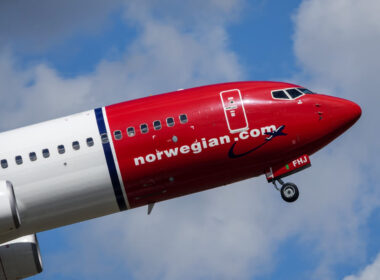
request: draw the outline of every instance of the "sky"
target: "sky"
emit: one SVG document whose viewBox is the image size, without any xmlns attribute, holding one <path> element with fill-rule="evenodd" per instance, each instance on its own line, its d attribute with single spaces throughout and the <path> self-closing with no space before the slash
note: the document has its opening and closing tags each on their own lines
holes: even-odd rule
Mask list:
<svg viewBox="0 0 380 280">
<path fill-rule="evenodd" d="M 357 124 L 327 147 L 311 157 L 313 167 L 285 179 L 300 186 L 300 199 L 292 205 L 284 203 L 263 176 L 227 186 L 157 204 L 149 217 L 145 207 L 45 232 L 38 234 L 45 271 L 31 279 L 242 279 L 316 279 L 373 280 L 380 274 L 380 185 L 377 180 L 380 169 L 378 156 L 380 152 L 378 122 L 380 57 L 378 53 L 380 46 L 380 2 L 376 0 L 294 0 L 286 1 L 264 0 L 202 0 L 185 1 L 163 0 L 85 0 L 79 1 L 16 0 L 0 2 L 0 130 L 6 130 L 122 101 L 178 89 L 220 82 L 244 80 L 277 80 L 297 83 L 316 91 L 352 100 L 362 107 L 363 114 Z"/>
</svg>

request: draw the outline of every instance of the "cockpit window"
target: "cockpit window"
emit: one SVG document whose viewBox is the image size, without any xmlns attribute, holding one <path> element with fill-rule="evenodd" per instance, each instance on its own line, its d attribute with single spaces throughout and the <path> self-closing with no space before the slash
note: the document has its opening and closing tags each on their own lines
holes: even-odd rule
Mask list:
<svg viewBox="0 0 380 280">
<path fill-rule="evenodd" d="M 301 93 L 301 92 L 295 89 L 288 89 L 286 90 L 290 96 L 294 99 L 304 94 Z"/>
<path fill-rule="evenodd" d="M 289 99 L 289 98 L 285 92 L 281 90 L 277 91 L 273 91 L 272 94 L 273 98 L 278 99 Z"/>
<path fill-rule="evenodd" d="M 299 88 L 297 89 L 305 94 L 313 94 L 313 92 L 305 88 Z"/>
</svg>

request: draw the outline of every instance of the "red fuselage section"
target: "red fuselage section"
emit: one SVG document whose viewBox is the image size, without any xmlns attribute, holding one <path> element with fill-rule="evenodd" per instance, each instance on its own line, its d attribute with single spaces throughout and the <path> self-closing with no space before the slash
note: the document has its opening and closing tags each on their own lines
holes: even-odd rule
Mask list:
<svg viewBox="0 0 380 280">
<path fill-rule="evenodd" d="M 224 185 L 263 174 L 268 168 L 284 164 L 305 154 L 310 155 L 326 145 L 354 124 L 361 114 L 360 107 L 351 101 L 319 94 L 287 94 L 287 98 L 273 92 L 289 89 L 302 88 L 293 84 L 273 82 L 236 82 L 200 87 L 163 94 L 126 102 L 106 107 L 106 113 L 119 168 L 128 201 L 131 208 L 140 206 Z"/>
</svg>

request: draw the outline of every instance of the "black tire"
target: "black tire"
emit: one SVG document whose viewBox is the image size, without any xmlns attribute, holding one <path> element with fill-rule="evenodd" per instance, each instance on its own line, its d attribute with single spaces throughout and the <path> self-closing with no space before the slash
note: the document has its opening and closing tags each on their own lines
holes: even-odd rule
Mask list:
<svg viewBox="0 0 380 280">
<path fill-rule="evenodd" d="M 281 189 L 281 196 L 283 200 L 290 203 L 295 201 L 297 200 L 299 196 L 299 192 L 298 188 L 295 184 L 291 183 L 284 183 Z"/>
</svg>

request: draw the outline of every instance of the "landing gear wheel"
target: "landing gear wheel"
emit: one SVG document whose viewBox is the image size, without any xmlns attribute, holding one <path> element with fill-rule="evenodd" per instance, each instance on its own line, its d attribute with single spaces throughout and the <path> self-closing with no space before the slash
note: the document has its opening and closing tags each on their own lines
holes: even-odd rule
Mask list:
<svg viewBox="0 0 380 280">
<path fill-rule="evenodd" d="M 299 192 L 298 188 L 295 184 L 291 183 L 286 183 L 282 185 L 280 192 L 281 192 L 281 196 L 283 199 L 285 201 L 290 203 L 295 201 L 297 200 L 299 196 Z"/>
</svg>

